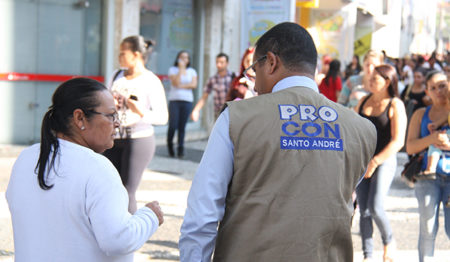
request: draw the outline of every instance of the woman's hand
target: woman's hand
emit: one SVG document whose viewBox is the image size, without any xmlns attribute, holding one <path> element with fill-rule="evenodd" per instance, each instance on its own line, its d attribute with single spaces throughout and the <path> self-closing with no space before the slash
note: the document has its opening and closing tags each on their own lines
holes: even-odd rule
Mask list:
<svg viewBox="0 0 450 262">
<path fill-rule="evenodd" d="M 186 61 L 182 59 L 178 59 L 178 68 L 181 69 L 186 69 L 187 65 L 187 62 Z"/>
<path fill-rule="evenodd" d="M 156 215 L 159 221 L 159 225 L 163 224 L 164 220 L 164 214 L 161 209 L 159 205 L 158 201 L 152 201 L 154 202 L 147 203 L 146 206 L 147 207 L 151 209 Z"/>
<path fill-rule="evenodd" d="M 134 113 L 138 114 L 141 117 L 143 117 L 143 110 L 142 110 L 140 105 L 138 101 L 131 99 L 126 99 L 126 104 L 129 109 Z"/>
<path fill-rule="evenodd" d="M 117 92 L 114 92 L 113 95 L 115 103 L 117 109 L 121 109 L 126 107 L 127 103 L 127 98 L 121 94 Z"/>
<path fill-rule="evenodd" d="M 436 142 L 433 145 L 438 148 L 446 151 L 450 150 L 450 141 L 447 134 L 446 130 L 439 130 L 434 132 L 429 136 L 432 136 Z"/>
<path fill-rule="evenodd" d="M 433 123 L 429 123 L 427 126 L 429 132 L 432 133 L 437 130 L 438 126 L 436 123 L 432 122 Z"/>
<path fill-rule="evenodd" d="M 372 177 L 372 176 L 379 164 L 378 163 L 374 158 L 372 158 L 367 167 L 366 172 L 364 175 L 364 178 L 367 179 Z"/>
<path fill-rule="evenodd" d="M 434 142 L 433 144 L 437 147 L 447 146 L 449 144 L 449 140 L 448 136 L 446 132 L 446 130 L 438 130 L 438 131 L 431 133 L 430 136 L 432 136 Z"/>
</svg>

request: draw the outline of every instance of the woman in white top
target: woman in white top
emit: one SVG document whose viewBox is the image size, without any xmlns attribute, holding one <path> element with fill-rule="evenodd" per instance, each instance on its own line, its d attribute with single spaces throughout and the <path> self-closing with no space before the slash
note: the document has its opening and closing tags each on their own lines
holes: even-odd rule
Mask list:
<svg viewBox="0 0 450 262">
<path fill-rule="evenodd" d="M 197 74 L 195 70 L 190 67 L 190 58 L 187 51 L 181 51 L 177 54 L 174 66 L 170 67 L 168 73 L 171 85 L 171 88 L 169 94 L 169 125 L 167 138 L 167 142 L 169 155 L 173 157 L 175 155 L 173 147 L 173 140 L 175 131 L 178 131 L 178 147 L 177 149 L 178 157 L 182 158 L 184 155 L 184 144 L 185 128 L 192 109 L 193 98 L 193 94 L 192 90 L 197 87 Z"/>
<path fill-rule="evenodd" d="M 53 94 L 52 105 L 43 118 L 40 144 L 36 144 L 24 150 L 14 164 L 6 195 L 11 214 L 14 232 L 15 261 L 133 261 L 133 253 L 143 245 L 163 221 L 163 215 L 157 202 L 148 203 L 133 215 L 128 212 L 128 195 L 120 180 L 119 175 L 111 162 L 99 153 L 113 146 L 115 133 L 115 128 L 119 125 L 113 97 L 109 90 L 99 82 L 85 78 L 74 78 L 60 85 Z"/>
<path fill-rule="evenodd" d="M 113 148 L 103 153 L 114 165 L 117 169 L 121 177 L 122 181 L 128 192 L 129 198 L 129 212 L 133 214 L 137 210 L 136 199 L 135 195 L 145 169 L 153 158 L 155 150 L 155 141 L 153 125 L 162 125 L 166 123 L 168 118 L 167 106 L 165 94 L 163 86 L 159 78 L 145 67 L 145 61 L 152 49 L 153 45 L 151 41 L 145 41 L 142 36 L 131 36 L 124 39 L 120 46 L 119 62 L 121 67 L 127 69 L 118 71 L 115 75 L 111 89 L 116 100 L 116 105 L 121 123 Z"/>
</svg>

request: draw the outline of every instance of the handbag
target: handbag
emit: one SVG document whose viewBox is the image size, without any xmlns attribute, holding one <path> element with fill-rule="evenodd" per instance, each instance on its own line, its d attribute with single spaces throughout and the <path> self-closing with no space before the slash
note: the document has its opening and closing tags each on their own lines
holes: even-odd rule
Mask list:
<svg viewBox="0 0 450 262">
<path fill-rule="evenodd" d="M 424 151 L 419 153 L 412 156 L 407 163 L 404 164 L 404 168 L 402 172 L 401 171 L 401 176 L 404 182 L 411 188 L 413 188 L 416 181 L 415 176 L 416 175 L 421 171 L 422 163 L 423 158 L 425 154 L 425 152 Z"/>
</svg>

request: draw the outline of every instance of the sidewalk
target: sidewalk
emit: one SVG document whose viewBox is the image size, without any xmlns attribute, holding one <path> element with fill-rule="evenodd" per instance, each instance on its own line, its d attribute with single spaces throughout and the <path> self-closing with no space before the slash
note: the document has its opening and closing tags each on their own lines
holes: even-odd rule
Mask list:
<svg viewBox="0 0 450 262">
<path fill-rule="evenodd" d="M 137 194 L 138 205 L 142 206 L 153 199 L 159 201 L 165 214 L 165 222 L 154 235 L 135 255 L 135 261 L 179 261 L 178 245 L 179 231 L 186 206 L 186 201 L 191 182 L 206 145 L 206 139 L 186 142 L 186 156 L 183 160 L 168 157 L 164 138 L 157 138 L 157 147 L 155 156 L 144 175 Z M 386 202 L 386 209 L 393 228 L 398 250 L 397 255 L 398 261 L 412 262 L 417 261 L 418 220 L 417 205 L 413 190 L 408 188 L 400 179 L 399 175 L 406 158 L 401 152 L 398 156 L 398 163 L 399 167 Z M 0 155 L 0 222 L 2 226 L 0 230 L 0 261 L 13 261 L 13 253 L 12 232 L 9 211 L 4 196 L 11 167 L 15 159 L 15 153 Z M 450 242 L 444 232 L 443 214 L 441 210 L 440 227 L 436 241 L 435 261 L 444 262 L 450 262 Z M 359 232 L 359 214 L 357 213 L 354 219 L 352 230 L 355 254 L 355 261 L 362 261 L 362 256 Z M 374 238 L 375 246 L 374 261 L 382 261 L 382 246 L 378 229 L 374 226 Z M 21 147 L 9 147 L 10 152 L 19 152 Z M 0 153 L 4 149 L 0 145 Z"/>
</svg>

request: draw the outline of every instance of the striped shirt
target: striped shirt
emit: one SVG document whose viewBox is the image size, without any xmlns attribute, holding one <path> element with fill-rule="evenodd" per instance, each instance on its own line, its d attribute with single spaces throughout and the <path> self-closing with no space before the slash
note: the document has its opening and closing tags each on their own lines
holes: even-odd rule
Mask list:
<svg viewBox="0 0 450 262">
<path fill-rule="evenodd" d="M 214 102 L 214 108 L 215 118 L 218 117 L 226 101 L 226 95 L 229 89 L 231 83 L 235 74 L 228 70 L 226 76 L 222 77 L 217 73 L 213 76 L 209 78 L 207 83 L 202 91 L 210 94 L 214 90 L 213 100 Z"/>
</svg>

